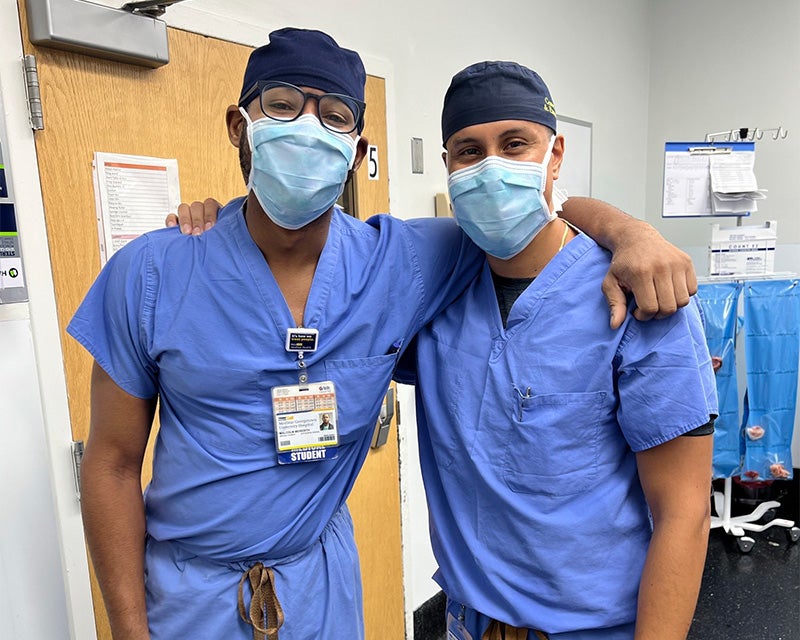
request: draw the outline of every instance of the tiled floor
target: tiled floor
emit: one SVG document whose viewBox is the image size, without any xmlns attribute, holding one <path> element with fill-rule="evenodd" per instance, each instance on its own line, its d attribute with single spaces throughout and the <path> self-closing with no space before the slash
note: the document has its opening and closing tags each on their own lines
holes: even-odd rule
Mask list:
<svg viewBox="0 0 800 640">
<path fill-rule="evenodd" d="M 711 531 L 706 565 L 698 605 L 688 640 L 800 640 L 800 542 L 791 544 L 787 538 L 787 530 L 782 527 L 773 527 L 761 533 L 748 533 L 757 542 L 749 553 L 741 553 L 734 538 L 717 528 Z M 775 516 L 799 522 L 800 500 L 798 489 L 797 468 L 792 483 L 780 483 L 779 495 L 781 506 Z M 446 640 L 440 625 L 427 629 L 422 625 L 417 626 L 415 614 L 415 640 Z M 732 515 L 752 512 L 752 505 L 734 502 Z M 432 601 L 438 607 L 444 607 L 440 600 Z"/>
</svg>

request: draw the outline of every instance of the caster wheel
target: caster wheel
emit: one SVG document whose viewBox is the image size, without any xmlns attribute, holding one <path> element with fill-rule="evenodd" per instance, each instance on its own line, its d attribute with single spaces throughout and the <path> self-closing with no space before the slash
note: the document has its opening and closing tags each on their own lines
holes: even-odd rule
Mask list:
<svg viewBox="0 0 800 640">
<path fill-rule="evenodd" d="M 787 537 L 790 543 L 796 543 L 800 538 L 800 528 L 796 527 L 792 527 L 789 529 L 787 529 Z"/>
<path fill-rule="evenodd" d="M 749 553 L 752 549 L 755 543 L 754 539 L 748 536 L 743 536 L 738 538 L 737 539 L 737 544 L 741 553 Z"/>
<path fill-rule="evenodd" d="M 761 519 L 763 523 L 768 523 L 774 520 L 776 516 L 776 511 L 773 507 L 764 513 Z"/>
</svg>

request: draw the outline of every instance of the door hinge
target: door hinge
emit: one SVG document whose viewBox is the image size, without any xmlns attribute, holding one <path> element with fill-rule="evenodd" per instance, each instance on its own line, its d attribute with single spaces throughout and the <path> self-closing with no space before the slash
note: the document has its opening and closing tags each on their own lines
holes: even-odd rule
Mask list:
<svg viewBox="0 0 800 640">
<path fill-rule="evenodd" d="M 81 477 L 81 467 L 84 450 L 84 445 L 83 441 L 71 441 L 71 450 L 76 494 L 79 501 L 81 497 L 80 485 Z"/>
<path fill-rule="evenodd" d="M 43 130 L 44 126 L 42 105 L 37 65 L 35 55 L 25 55 L 23 58 L 23 65 L 27 98 L 28 102 L 30 123 L 33 130 Z"/>
</svg>

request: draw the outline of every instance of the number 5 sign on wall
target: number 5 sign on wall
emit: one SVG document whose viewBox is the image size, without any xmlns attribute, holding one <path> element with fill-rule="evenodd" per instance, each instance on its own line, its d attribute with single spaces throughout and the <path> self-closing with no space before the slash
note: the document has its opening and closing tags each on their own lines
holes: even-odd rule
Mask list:
<svg viewBox="0 0 800 640">
<path fill-rule="evenodd" d="M 378 149 L 376 145 L 369 145 L 367 154 L 368 170 L 368 180 L 379 180 L 379 174 Z"/>
</svg>

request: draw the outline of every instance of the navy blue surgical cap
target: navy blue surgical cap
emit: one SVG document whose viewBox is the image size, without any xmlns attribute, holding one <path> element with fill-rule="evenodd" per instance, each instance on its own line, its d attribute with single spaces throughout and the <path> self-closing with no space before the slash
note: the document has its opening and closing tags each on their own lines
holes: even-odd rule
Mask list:
<svg viewBox="0 0 800 640">
<path fill-rule="evenodd" d="M 354 51 L 340 47 L 332 37 L 320 31 L 292 28 L 284 28 L 273 32 L 269 36 L 269 43 L 254 50 L 250 56 L 246 69 L 239 101 L 241 107 L 241 101 L 258 81 L 280 81 L 313 88 L 329 93 L 339 93 L 363 101 L 366 81 L 365 69 L 359 55 Z"/>
<path fill-rule="evenodd" d="M 456 132 L 468 126 L 504 120 L 522 120 L 542 124 L 556 132 L 556 111 L 549 90 L 540 76 L 532 70 L 513 62 L 499 61 L 486 61 L 474 64 L 457 73 L 453 78 L 445 96 L 442 114 L 442 135 L 443 145 Z"/>
</svg>

